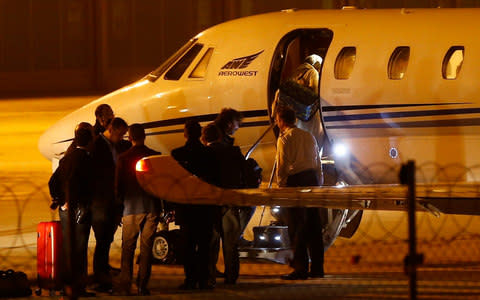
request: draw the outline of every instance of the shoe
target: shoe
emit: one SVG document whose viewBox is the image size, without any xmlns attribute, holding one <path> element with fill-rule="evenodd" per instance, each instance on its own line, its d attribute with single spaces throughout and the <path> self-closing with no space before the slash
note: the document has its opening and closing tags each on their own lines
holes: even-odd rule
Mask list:
<svg viewBox="0 0 480 300">
<path fill-rule="evenodd" d="M 309 272 L 308 275 L 308 277 L 313 278 L 324 278 L 324 273 L 322 272 Z"/>
<path fill-rule="evenodd" d="M 238 248 L 248 248 L 252 246 L 253 244 L 253 242 L 245 239 L 244 238 L 240 238 L 238 244 Z"/>
<path fill-rule="evenodd" d="M 133 294 L 129 291 L 125 290 L 121 289 L 123 290 L 113 290 L 112 295 L 115 296 L 130 296 Z"/>
<path fill-rule="evenodd" d="M 178 287 L 181 290 L 195 290 L 196 288 L 196 284 L 194 283 L 185 283 L 187 282 L 183 283 Z"/>
<path fill-rule="evenodd" d="M 140 288 L 142 287 L 138 288 L 138 295 L 141 296 L 147 296 L 151 295 L 150 290 L 146 288 Z"/>
<path fill-rule="evenodd" d="M 293 272 L 289 274 L 283 275 L 282 274 L 281 279 L 286 280 L 306 280 L 308 277 L 307 273 L 303 273 L 294 271 L 295 272 Z"/>
<path fill-rule="evenodd" d="M 113 289 L 111 284 L 99 284 L 93 289 L 97 292 L 102 293 L 108 293 L 112 294 L 113 293 Z"/>
<path fill-rule="evenodd" d="M 84 298 L 92 297 L 96 297 L 96 294 L 92 292 L 89 292 L 85 290 L 81 291 L 78 294 L 79 297 L 86 297 Z"/>
<path fill-rule="evenodd" d="M 199 285 L 199 289 L 202 290 L 213 290 L 215 288 L 215 284 L 204 283 L 200 283 Z"/>
<path fill-rule="evenodd" d="M 109 267 L 108 268 L 110 273 L 114 275 L 118 275 L 121 271 L 121 269 L 120 268 L 116 268 L 109 265 Z"/>
<path fill-rule="evenodd" d="M 215 273 L 216 278 L 225 278 L 225 274 L 222 272 L 220 272 L 217 268 L 216 271 L 216 275 Z"/>
<path fill-rule="evenodd" d="M 224 284 L 229 285 L 235 285 L 236 284 L 236 280 L 230 280 L 226 279 L 224 282 Z"/>
</svg>

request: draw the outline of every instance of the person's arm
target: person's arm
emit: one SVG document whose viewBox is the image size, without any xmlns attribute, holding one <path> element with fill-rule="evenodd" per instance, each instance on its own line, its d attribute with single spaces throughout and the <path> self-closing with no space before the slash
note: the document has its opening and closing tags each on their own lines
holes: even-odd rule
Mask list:
<svg viewBox="0 0 480 300">
<path fill-rule="evenodd" d="M 124 160 L 121 156 L 118 160 L 115 173 L 115 193 L 116 205 L 118 206 L 123 205 L 125 194 L 125 179 L 124 181 L 125 173 L 125 158 Z"/>
<path fill-rule="evenodd" d="M 114 221 L 116 225 L 121 226 L 122 218 L 124 209 L 125 189 L 126 184 L 125 179 L 128 166 L 128 160 L 120 157 L 117 162 L 116 169 L 115 167 L 114 189 L 115 196 L 114 197 L 114 209 L 113 213 L 114 217 Z"/>
<path fill-rule="evenodd" d="M 285 143 L 283 142 L 281 137 L 279 137 L 277 141 L 277 153 L 276 158 L 277 168 L 276 170 L 277 182 L 280 187 L 282 187 L 286 186 L 288 175 L 288 160 L 286 156 L 285 147 Z"/>
<path fill-rule="evenodd" d="M 304 77 L 305 82 L 310 89 L 316 93 L 318 92 L 318 90 L 319 76 L 317 71 L 313 69 L 309 69 L 305 74 Z"/>
<path fill-rule="evenodd" d="M 64 204 L 65 200 L 65 195 L 64 195 L 62 178 L 61 174 L 63 165 L 61 160 L 59 165 L 55 171 L 50 178 L 48 183 L 49 187 L 49 191 L 52 199 L 51 208 L 54 209 Z"/>
</svg>

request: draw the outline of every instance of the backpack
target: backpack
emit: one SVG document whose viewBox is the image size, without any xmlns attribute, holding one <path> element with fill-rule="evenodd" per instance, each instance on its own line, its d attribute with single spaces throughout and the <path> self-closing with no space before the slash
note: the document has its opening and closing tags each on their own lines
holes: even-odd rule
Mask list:
<svg viewBox="0 0 480 300">
<path fill-rule="evenodd" d="M 52 175 L 48 183 L 49 189 L 49 191 L 54 203 L 58 206 L 59 205 L 63 205 L 65 202 L 65 197 L 62 180 L 61 181 L 60 167 L 58 167 Z"/>
</svg>

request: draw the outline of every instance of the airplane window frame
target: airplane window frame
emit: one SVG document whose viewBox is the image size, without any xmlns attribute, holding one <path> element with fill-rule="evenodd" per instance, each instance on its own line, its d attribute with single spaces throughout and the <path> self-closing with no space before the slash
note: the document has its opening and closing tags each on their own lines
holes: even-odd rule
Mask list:
<svg viewBox="0 0 480 300">
<path fill-rule="evenodd" d="M 446 80 L 456 80 L 458 77 L 461 71 L 465 58 L 465 47 L 463 46 L 451 46 L 447 51 L 444 57 L 442 64 L 442 78 Z M 455 73 L 455 77 L 450 78 L 447 73 L 449 64 L 451 63 L 451 60 L 453 56 L 457 51 L 461 51 L 462 57 L 462 58 L 459 64 L 457 65 Z"/>
<path fill-rule="evenodd" d="M 401 80 L 405 78 L 407 72 L 410 59 L 411 50 L 410 46 L 399 46 L 395 48 L 390 56 L 387 69 L 387 73 L 388 79 L 393 80 Z M 400 62 L 405 62 L 405 60 L 400 60 L 405 53 L 404 50 L 407 50 L 407 55 L 405 64 L 400 65 Z"/>
<path fill-rule="evenodd" d="M 196 43 L 167 71 L 163 77 L 165 80 L 169 80 L 173 81 L 180 80 L 180 79 L 204 47 L 204 45 L 200 43 Z"/>
<path fill-rule="evenodd" d="M 213 54 L 214 50 L 214 47 L 208 47 L 207 49 L 194 68 L 191 72 L 188 78 L 191 79 L 204 79 L 206 76 L 208 69 L 209 63 Z M 200 68 L 201 75 L 196 75 L 193 73 L 196 73 Z"/>
<path fill-rule="evenodd" d="M 191 39 L 178 50 L 163 63 L 157 68 L 149 74 L 147 75 L 147 79 L 151 81 L 152 82 L 154 82 L 164 74 L 166 70 L 167 70 L 182 56 L 196 43 L 198 39 L 194 38 L 195 39 Z"/>
<path fill-rule="evenodd" d="M 357 48 L 354 46 L 344 46 L 339 52 L 336 58 L 334 66 L 334 75 L 335 79 L 340 80 L 347 80 L 350 78 L 355 67 L 357 54 Z M 354 57 L 353 61 L 348 65 L 347 59 L 351 59 L 349 58 Z M 348 52 L 353 50 L 353 55 Z"/>
</svg>

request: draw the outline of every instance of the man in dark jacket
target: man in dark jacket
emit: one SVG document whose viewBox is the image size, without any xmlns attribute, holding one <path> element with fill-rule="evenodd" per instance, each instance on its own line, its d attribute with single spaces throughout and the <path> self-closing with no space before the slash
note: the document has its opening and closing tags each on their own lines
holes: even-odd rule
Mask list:
<svg viewBox="0 0 480 300">
<path fill-rule="evenodd" d="M 115 170 L 118 154 L 115 145 L 122 140 L 128 128 L 127 122 L 120 118 L 114 118 L 105 132 L 96 137 L 92 147 L 93 174 L 95 190 L 92 205 L 92 226 L 95 234 L 96 244 L 93 263 L 95 280 L 98 284 L 97 291 L 111 291 L 111 281 L 109 261 L 109 252 L 115 231 L 121 220 L 122 210 L 121 204 L 117 203 L 115 197 Z"/>
<path fill-rule="evenodd" d="M 92 139 L 92 126 L 88 127 L 85 123 L 81 127 L 77 127 L 74 140 L 76 145 L 74 149 L 61 160 L 59 166 L 55 172 L 50 183 L 51 188 L 54 184 L 61 192 L 61 196 L 57 199 L 59 207 L 59 214 L 62 228 L 64 255 L 65 260 L 63 264 L 65 273 L 63 277 L 66 284 L 72 286 L 72 290 L 66 289 L 67 293 L 73 292 L 73 295 L 80 296 L 94 296 L 94 294 L 86 292 L 86 287 L 88 258 L 87 254 L 88 248 L 88 242 L 91 224 L 88 218 L 78 219 L 79 212 L 86 214 L 91 203 L 93 192 L 93 184 L 91 176 L 92 168 L 92 162 L 89 154 L 87 148 Z"/>
<path fill-rule="evenodd" d="M 221 143 L 228 146 L 234 146 L 234 140 L 233 135 L 239 128 L 241 124 L 243 118 L 242 114 L 234 109 L 230 108 L 223 108 L 219 115 L 217 117 L 215 121 L 216 126 L 219 128 L 222 135 L 221 139 Z M 250 207 L 246 206 L 244 207 L 238 207 L 239 220 L 241 233 L 240 232 L 239 245 L 242 246 L 250 246 L 251 242 L 248 241 L 243 238 L 243 233 L 255 211 L 256 207 Z M 246 181 L 244 177 L 237 179 L 235 179 L 235 187 L 229 187 L 232 188 L 246 188 Z M 235 172 L 231 172 L 230 176 L 238 176 L 245 175 L 244 172 L 238 174 Z M 242 159 L 245 161 L 245 158 Z"/>
<path fill-rule="evenodd" d="M 241 229 L 239 211 L 239 207 L 223 207 L 220 216 L 216 218 L 214 232 L 211 245 L 211 261 L 209 267 L 209 279 L 210 283 L 215 283 L 216 267 L 220 245 L 220 237 L 222 240 L 222 244 L 225 268 L 225 284 L 235 284 L 239 275 L 239 257 L 238 246 Z M 213 152 L 216 159 L 216 168 L 212 168 L 218 172 L 216 183 L 217 186 L 224 188 L 239 188 L 243 187 L 243 172 L 245 160 L 240 148 L 236 146 L 226 144 L 221 142 L 222 134 L 216 124 L 208 124 L 203 131 L 203 137 L 204 141 Z"/>
<path fill-rule="evenodd" d="M 117 164 L 115 185 L 116 187 L 116 195 L 119 203 L 123 203 L 122 234 L 122 248 L 120 282 L 118 289 L 120 293 L 129 294 L 132 282 L 134 254 L 139 234 L 141 239 L 140 246 L 139 267 L 137 284 L 138 286 L 138 295 L 142 296 L 150 294 L 147 285 L 150 277 L 151 271 L 152 250 L 154 237 L 159 220 L 160 200 L 155 198 L 148 194 L 142 189 L 137 180 L 135 171 L 137 162 L 142 158 L 160 153 L 153 150 L 145 146 L 145 131 L 141 124 L 132 124 L 129 128 L 129 139 L 134 146 L 119 156 Z"/>
<path fill-rule="evenodd" d="M 184 269 L 186 278 L 180 289 L 195 289 L 198 283 L 199 289 L 211 289 L 215 285 L 208 283 L 210 243 L 212 238 L 214 216 L 217 211 L 216 206 L 202 205 L 182 205 L 176 207 L 176 221 L 181 227 L 182 235 L 185 242 Z M 196 121 L 192 120 L 188 120 L 185 125 L 184 135 L 187 140 L 186 144 L 182 147 L 173 150 L 171 154 L 184 168 L 204 181 L 211 183 L 215 180 L 214 176 L 218 173 L 213 170 L 215 160 L 211 152 L 200 142 L 201 130 L 200 124 Z"/>
</svg>

